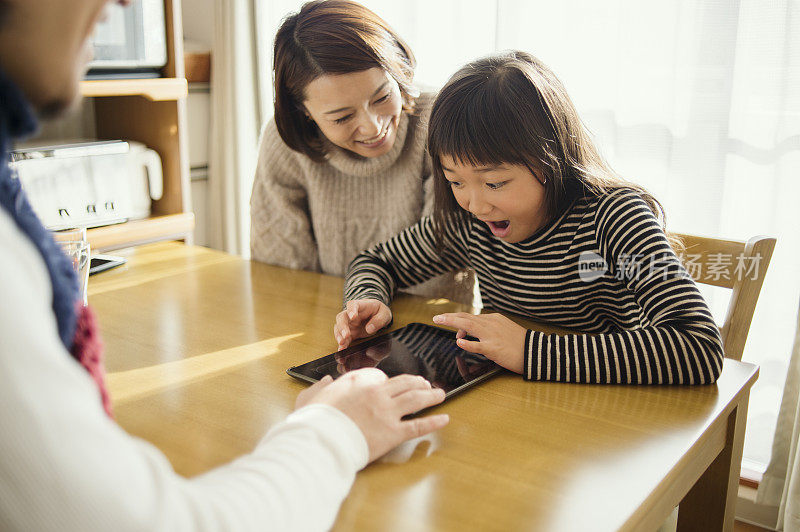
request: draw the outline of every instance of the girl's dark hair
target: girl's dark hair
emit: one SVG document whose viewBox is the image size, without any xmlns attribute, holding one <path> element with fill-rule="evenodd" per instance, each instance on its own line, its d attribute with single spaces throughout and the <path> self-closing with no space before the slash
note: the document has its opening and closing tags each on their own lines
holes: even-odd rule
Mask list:
<svg viewBox="0 0 800 532">
<path fill-rule="evenodd" d="M 287 17 L 280 26 L 274 42 L 274 113 L 277 129 L 284 142 L 292 149 L 305 154 L 313 160 L 320 161 L 325 159 L 324 139 L 316 124 L 306 116 L 303 104 L 306 86 L 321 75 L 360 72 L 376 67 L 383 69 L 398 83 L 403 100 L 403 109 L 411 113 L 418 91 L 412 86 L 416 60 L 410 48 L 389 25 L 374 13 L 358 3 L 347 0 L 318 0 L 305 3 L 299 12 Z"/>
<path fill-rule="evenodd" d="M 435 197 L 434 220 L 440 248 L 444 246 L 444 227 L 450 218 L 461 211 L 443 174 L 441 156 L 448 156 L 461 164 L 488 166 L 506 163 L 525 166 L 544 183 L 546 216 L 549 221 L 560 215 L 579 197 L 596 196 L 623 188 L 635 189 L 663 224 L 665 217 L 661 204 L 644 188 L 624 180 L 614 172 L 599 153 L 561 82 L 548 67 L 531 55 L 520 51 L 509 51 L 479 59 L 469 63 L 454 74 L 439 93 L 433 105 L 428 130 L 428 149 L 432 159 Z M 676 239 L 670 238 L 674 248 L 680 245 Z"/>
</svg>

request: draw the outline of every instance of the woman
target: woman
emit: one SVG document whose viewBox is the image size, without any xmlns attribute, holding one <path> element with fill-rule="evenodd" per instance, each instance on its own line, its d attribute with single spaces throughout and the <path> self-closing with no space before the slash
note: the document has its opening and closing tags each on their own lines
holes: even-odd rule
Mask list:
<svg viewBox="0 0 800 532">
<path fill-rule="evenodd" d="M 275 118 L 266 125 L 261 142 L 258 166 L 251 199 L 251 247 L 253 259 L 277 265 L 343 276 L 348 264 L 358 253 L 418 221 L 432 201 L 429 161 L 425 154 L 426 118 L 434 95 L 416 91 L 412 83 L 416 61 L 409 47 L 381 18 L 359 4 L 344 0 L 306 2 L 299 12 L 285 19 L 275 38 L 274 55 Z M 451 275 L 447 281 L 440 280 L 427 292 L 464 301 L 471 301 L 471 283 L 464 282 L 454 289 Z"/>
</svg>

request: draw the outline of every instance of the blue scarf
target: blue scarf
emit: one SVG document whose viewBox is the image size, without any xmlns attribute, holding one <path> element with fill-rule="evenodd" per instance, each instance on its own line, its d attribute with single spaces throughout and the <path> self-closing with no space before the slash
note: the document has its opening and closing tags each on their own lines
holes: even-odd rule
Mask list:
<svg viewBox="0 0 800 532">
<path fill-rule="evenodd" d="M 13 176 L 9 163 L 10 159 L 9 150 L 13 139 L 27 137 L 37 130 L 37 120 L 32 108 L 22 93 L 0 69 L 0 207 L 10 215 L 18 227 L 37 248 L 46 264 L 51 279 L 53 298 L 52 306 L 56 319 L 60 338 L 66 349 L 71 350 L 77 322 L 75 305 L 78 298 L 78 280 L 70 261 L 55 242 L 50 234 L 42 225 L 29 203 L 18 179 Z"/>
</svg>

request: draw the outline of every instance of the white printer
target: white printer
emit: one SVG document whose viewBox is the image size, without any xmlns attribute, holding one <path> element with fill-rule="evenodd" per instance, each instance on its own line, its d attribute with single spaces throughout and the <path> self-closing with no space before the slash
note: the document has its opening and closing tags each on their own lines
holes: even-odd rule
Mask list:
<svg viewBox="0 0 800 532">
<path fill-rule="evenodd" d="M 156 152 L 137 142 L 123 141 L 100 141 L 46 146 L 28 146 L 11 151 L 11 163 L 34 209 L 47 229 L 55 230 L 76 227 L 93 227 L 122 222 L 131 219 L 147 218 L 151 211 L 151 202 L 161 198 L 163 190 L 163 176 L 160 156 Z"/>
</svg>

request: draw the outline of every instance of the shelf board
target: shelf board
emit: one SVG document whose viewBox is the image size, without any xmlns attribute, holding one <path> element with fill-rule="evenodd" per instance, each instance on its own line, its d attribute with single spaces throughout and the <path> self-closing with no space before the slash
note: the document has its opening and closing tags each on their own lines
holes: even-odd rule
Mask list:
<svg viewBox="0 0 800 532">
<path fill-rule="evenodd" d="M 121 79 L 99 80 L 83 80 L 80 85 L 82 96 L 89 97 L 125 96 L 137 95 L 144 97 L 152 101 L 159 101 L 176 100 L 186 97 L 188 93 L 188 84 L 185 78 L 154 78 L 152 79 Z"/>
<path fill-rule="evenodd" d="M 152 242 L 165 240 L 184 239 L 190 236 L 194 228 L 194 214 L 189 212 L 176 214 L 152 217 L 147 219 L 130 221 L 125 223 L 89 229 L 87 235 L 92 251 L 100 252 Z"/>
</svg>

